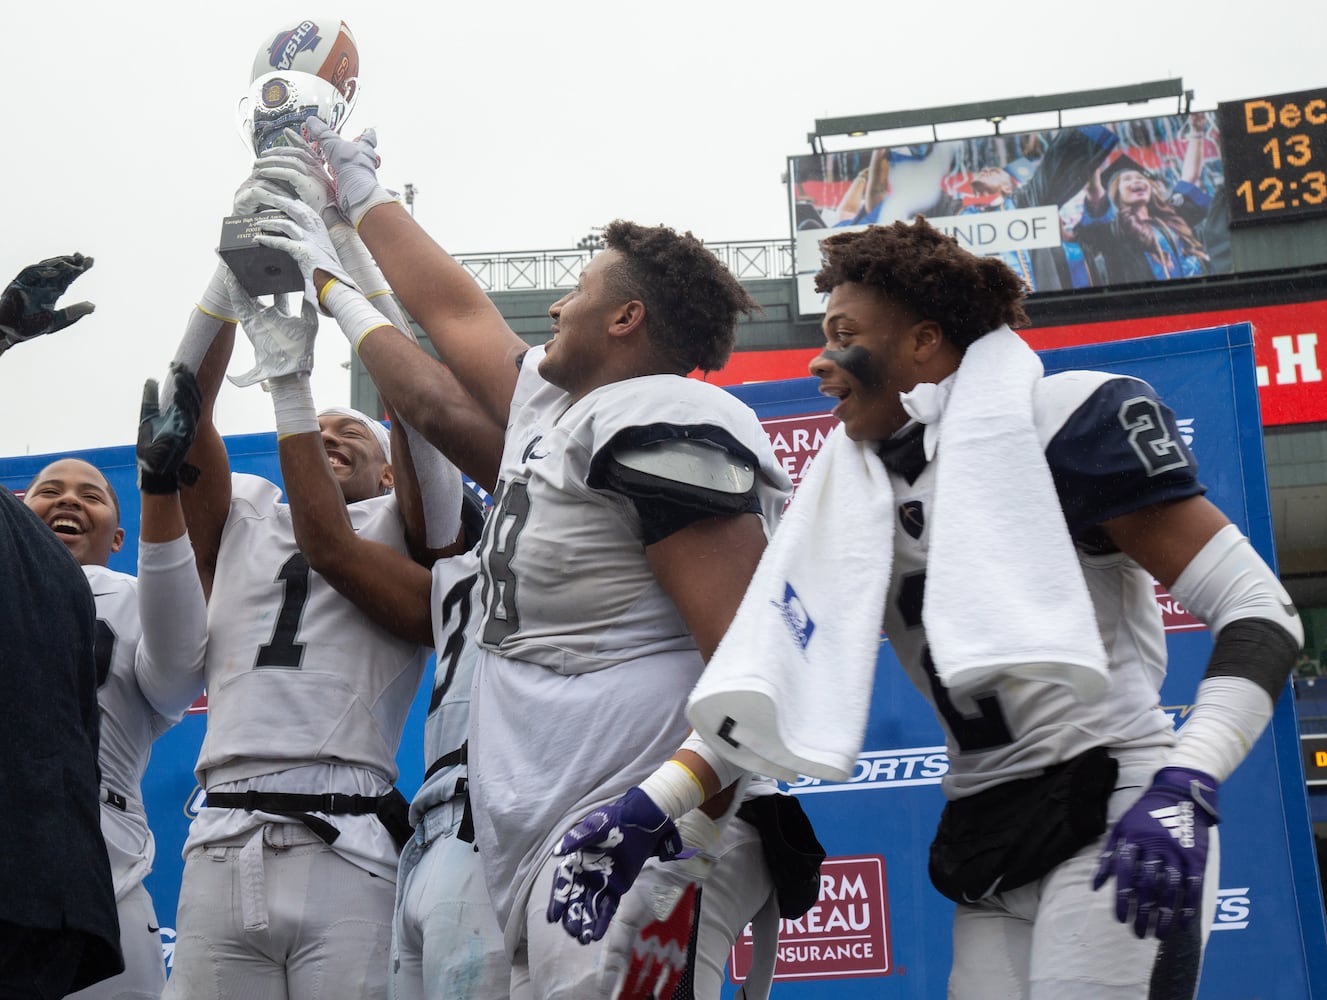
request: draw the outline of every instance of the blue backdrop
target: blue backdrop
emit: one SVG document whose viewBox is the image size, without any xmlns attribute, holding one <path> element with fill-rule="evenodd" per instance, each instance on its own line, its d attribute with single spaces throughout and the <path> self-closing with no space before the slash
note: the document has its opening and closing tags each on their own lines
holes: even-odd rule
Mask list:
<svg viewBox="0 0 1327 1000">
<path fill-rule="evenodd" d="M 883 642 L 865 745 L 852 781 L 840 784 L 807 780 L 794 785 L 828 852 L 820 903 L 805 917 L 782 928 L 777 994 L 789 998 L 942 998 L 946 994 L 952 905 L 932 889 L 926 875 L 926 852 L 943 803 L 938 782 L 947 769 L 943 738 L 930 709 L 908 682 Z M 1292 699 L 1287 690 L 1267 732 L 1223 790 L 1221 897 L 1200 991 L 1203 1000 L 1327 996 L 1327 940 Z M 1132 374 L 1148 380 L 1176 412 L 1198 458 L 1209 496 L 1247 535 L 1270 563 L 1274 554 L 1250 326 L 1244 325 L 1042 353 L 1048 372 L 1087 367 Z M 162 925 L 163 948 L 169 964 L 185 834 L 202 795 L 191 774 L 207 717 L 191 714 L 157 741 L 142 790 L 157 843 L 156 867 L 147 880 Z M 1170 667 L 1161 702 L 1182 723 L 1212 645 L 1206 629 L 1186 627 L 1179 608 L 1167 616 Z M 817 394 L 814 379 L 735 387 L 764 421 L 824 413 L 833 403 Z M 127 539 L 136 539 L 139 518 L 132 446 L 76 452 L 103 470 L 119 493 Z M 401 791 L 410 796 L 421 781 L 423 717 L 431 682 L 427 677 L 412 711 L 398 759 Z M 280 481 L 273 434 L 227 438 L 233 469 Z M 19 491 L 54 455 L 0 458 L 0 483 Z M 112 569 L 135 573 L 136 545 L 129 544 L 111 559 Z M 736 948 L 729 978 L 745 975 L 751 946 L 745 937 Z"/>
</svg>

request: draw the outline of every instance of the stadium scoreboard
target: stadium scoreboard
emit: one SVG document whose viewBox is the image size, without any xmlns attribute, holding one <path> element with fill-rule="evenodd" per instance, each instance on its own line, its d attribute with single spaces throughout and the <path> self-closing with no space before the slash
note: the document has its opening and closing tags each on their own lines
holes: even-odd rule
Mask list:
<svg viewBox="0 0 1327 1000">
<path fill-rule="evenodd" d="M 1230 200 L 1232 226 L 1327 215 L 1327 89 L 1322 89 L 1218 104 L 1218 111 L 1227 196 Z"/>
</svg>

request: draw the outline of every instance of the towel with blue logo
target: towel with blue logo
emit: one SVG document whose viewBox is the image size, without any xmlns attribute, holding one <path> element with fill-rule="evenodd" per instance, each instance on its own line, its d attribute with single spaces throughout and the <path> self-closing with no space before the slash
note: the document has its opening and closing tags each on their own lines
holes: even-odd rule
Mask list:
<svg viewBox="0 0 1327 1000">
<path fill-rule="evenodd" d="M 762 559 L 733 622 L 689 698 L 687 714 L 692 726 L 719 752 L 741 767 L 790 782 L 802 774 L 842 781 L 851 776 L 865 734 L 892 553 L 893 493 L 887 473 L 871 444 L 849 441 L 841 426 L 834 429 L 806 473 Z M 845 518 L 830 515 L 836 509 L 851 515 L 852 531 L 845 530 Z"/>
</svg>

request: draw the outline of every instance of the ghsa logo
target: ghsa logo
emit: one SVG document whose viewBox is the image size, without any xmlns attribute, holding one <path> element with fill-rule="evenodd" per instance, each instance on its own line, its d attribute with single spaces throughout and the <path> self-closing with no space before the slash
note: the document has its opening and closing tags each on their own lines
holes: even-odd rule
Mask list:
<svg viewBox="0 0 1327 1000">
<path fill-rule="evenodd" d="M 277 36 L 268 50 L 270 66 L 278 70 L 290 70 L 296 57 L 305 50 L 314 51 L 322 38 L 318 34 L 318 24 L 306 19 L 294 28 Z"/>
</svg>

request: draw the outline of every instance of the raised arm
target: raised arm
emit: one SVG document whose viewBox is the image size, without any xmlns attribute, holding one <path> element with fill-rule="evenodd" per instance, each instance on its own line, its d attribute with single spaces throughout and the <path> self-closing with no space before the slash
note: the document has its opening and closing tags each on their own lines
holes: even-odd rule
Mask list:
<svg viewBox="0 0 1327 1000">
<path fill-rule="evenodd" d="M 0 294 L 0 355 L 16 344 L 59 331 L 94 311 L 93 303 L 87 301 L 56 309 L 56 302 L 74 280 L 93 266 L 93 258 L 76 254 L 46 259 L 24 268 Z"/>
<path fill-rule="evenodd" d="M 210 597 L 222 532 L 228 516 L 231 493 L 230 466 L 224 442 L 214 422 L 215 405 L 233 347 L 236 320 L 231 301 L 228 272 L 223 263 L 219 264 L 202 298 L 190 313 L 184 337 L 177 351 L 175 362 L 196 372 L 201 401 L 197 432 L 185 461 L 200 471 L 197 480 L 180 491 L 180 499 L 204 592 Z"/>
<path fill-rule="evenodd" d="M 156 381 L 150 379 L 145 387 L 136 453 L 141 504 L 138 599 L 142 632 L 134 669 L 141 690 L 158 713 L 172 720 L 178 720 L 203 690 L 207 629 L 207 609 L 179 498 L 179 485 L 193 474 L 183 460 L 195 436 L 201 402 L 197 381 L 189 370 L 174 365 L 171 375 L 173 384 L 172 403 L 164 412 L 160 411 Z"/>
<path fill-rule="evenodd" d="M 403 638 L 429 646 L 433 644 L 430 606 L 431 572 L 406 555 L 386 545 L 358 537 L 352 527 L 345 502 L 326 455 L 310 397 L 306 415 L 313 420 L 313 429 L 279 435 L 278 449 L 297 543 L 313 569 L 376 623 Z M 303 376 L 282 376 L 289 380 Z"/>
<path fill-rule="evenodd" d="M 308 122 L 310 136 L 318 142 L 337 180 L 341 209 L 364 241 L 407 311 L 422 327 L 441 358 L 493 420 L 504 428 L 517 379 L 516 360 L 528 347 L 514 332 L 471 276 L 416 224 L 411 216 L 382 189 L 376 178 L 376 137 L 371 129 L 356 141 L 344 140 L 314 118 Z"/>
</svg>

